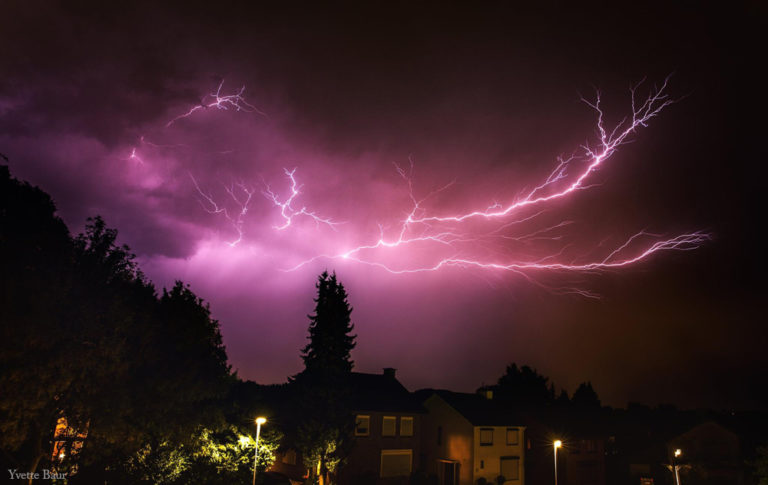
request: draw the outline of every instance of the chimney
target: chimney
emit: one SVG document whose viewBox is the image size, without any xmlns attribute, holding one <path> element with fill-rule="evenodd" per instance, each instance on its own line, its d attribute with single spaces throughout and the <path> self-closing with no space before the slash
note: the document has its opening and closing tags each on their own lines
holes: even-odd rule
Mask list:
<svg viewBox="0 0 768 485">
<path fill-rule="evenodd" d="M 384 368 L 383 371 L 383 375 L 388 378 L 395 379 L 396 375 L 396 369 L 394 368 Z"/>
</svg>

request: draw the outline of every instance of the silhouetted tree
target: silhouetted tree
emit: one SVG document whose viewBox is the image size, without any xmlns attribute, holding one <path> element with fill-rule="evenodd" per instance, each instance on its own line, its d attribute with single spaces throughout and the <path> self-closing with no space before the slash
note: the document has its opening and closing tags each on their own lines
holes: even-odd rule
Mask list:
<svg viewBox="0 0 768 485">
<path fill-rule="evenodd" d="M 350 354 L 355 345 L 355 336 L 350 334 L 354 328 L 350 318 L 352 309 L 347 300 L 347 294 L 342 284 L 338 282 L 335 273 L 331 275 L 325 272 L 320 275 L 316 286 L 318 291 L 314 315 L 309 315 L 310 320 L 309 331 L 309 342 L 302 351 L 305 368 L 304 373 L 328 376 L 334 374 L 342 374 L 350 372 L 354 366 Z"/>
<path fill-rule="evenodd" d="M 315 313 L 310 316 L 309 343 L 302 351 L 305 368 L 293 381 L 299 405 L 296 416 L 301 416 L 295 429 L 294 440 L 312 466 L 319 468 L 319 478 L 321 485 L 328 485 L 330 475 L 339 465 L 348 451 L 349 439 L 354 422 L 349 401 L 348 377 L 354 365 L 349 352 L 355 347 L 355 336 L 350 334 L 354 327 L 350 318 L 352 309 L 348 303 L 346 291 L 335 275 L 324 272 L 318 279 Z"/>
<path fill-rule="evenodd" d="M 552 402 L 554 398 L 553 392 L 554 388 L 550 389 L 547 384 L 549 379 L 541 375 L 534 369 L 528 366 L 523 366 L 519 368 L 513 363 L 507 367 L 505 374 L 499 378 L 497 385 L 493 387 L 495 396 L 500 400 L 516 405 L 525 406 L 540 406 L 548 404 Z"/>
<path fill-rule="evenodd" d="M 768 445 L 764 445 L 757 448 L 756 453 L 756 458 L 753 464 L 755 468 L 755 477 L 759 480 L 757 485 L 768 485 Z"/>
<path fill-rule="evenodd" d="M 593 388 L 591 382 L 584 382 L 586 383 L 581 383 L 573 395 L 572 399 L 572 403 L 576 408 L 583 409 L 600 409 L 601 403 L 597 394 Z"/>
<path fill-rule="evenodd" d="M 76 352 L 81 346 L 63 346 L 60 340 L 68 335 L 62 310 L 67 307 L 72 275 L 72 242 L 65 224 L 56 216 L 54 202 L 42 190 L 12 178 L 7 167 L 0 165 L 0 342 L 0 442 L 4 468 L 11 467 L 33 472 L 48 453 L 47 440 L 52 434 L 61 406 L 58 399 L 71 388 L 71 384 L 80 373 L 68 363 L 69 352 Z"/>
</svg>

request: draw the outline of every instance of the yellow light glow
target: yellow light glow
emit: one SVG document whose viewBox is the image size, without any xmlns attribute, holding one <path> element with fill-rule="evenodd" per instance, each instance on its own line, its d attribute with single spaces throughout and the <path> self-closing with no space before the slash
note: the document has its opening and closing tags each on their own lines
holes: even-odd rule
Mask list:
<svg viewBox="0 0 768 485">
<path fill-rule="evenodd" d="M 263 425 L 267 421 L 265 417 L 257 417 L 255 421 L 256 421 L 256 424 L 261 425 Z"/>
<path fill-rule="evenodd" d="M 680 449 L 676 449 L 674 452 L 674 456 L 677 457 L 681 456 L 682 454 L 682 450 Z"/>
<path fill-rule="evenodd" d="M 63 459 L 65 457 L 65 453 L 63 452 L 62 451 L 59 455 L 59 459 Z"/>
<path fill-rule="evenodd" d="M 562 447 L 562 443 L 561 440 L 558 440 L 554 441 L 554 448 L 557 448 L 555 449 Z"/>
</svg>

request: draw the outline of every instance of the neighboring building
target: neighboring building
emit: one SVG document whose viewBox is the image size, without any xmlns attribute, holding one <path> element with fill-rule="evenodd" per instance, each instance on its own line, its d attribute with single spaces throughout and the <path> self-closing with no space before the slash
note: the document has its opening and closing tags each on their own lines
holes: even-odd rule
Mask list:
<svg viewBox="0 0 768 485">
<path fill-rule="evenodd" d="M 425 410 L 420 403 L 396 378 L 395 369 L 385 368 L 382 374 L 351 373 L 350 387 L 353 392 L 353 407 L 355 415 L 354 443 L 346 462 L 339 472 L 338 480 L 340 485 L 407 484 L 412 473 L 422 467 L 421 438 Z"/>
<path fill-rule="evenodd" d="M 504 477 L 504 485 L 523 485 L 525 473 L 524 458 L 525 430 L 516 417 L 486 396 L 445 391 L 422 390 L 417 393 L 428 413 L 424 421 L 422 442 L 424 450 L 425 471 L 430 475 L 437 475 L 439 485 L 473 485 L 480 483 L 497 484 L 498 477 Z"/>
<path fill-rule="evenodd" d="M 708 421 L 695 426 L 686 432 L 672 439 L 667 445 L 668 456 L 671 462 L 675 450 L 679 449 L 681 454 L 677 461 L 681 464 L 680 474 L 681 482 L 705 483 L 709 485 L 739 485 L 745 483 L 743 459 L 741 455 L 739 439 L 735 433 L 714 421 Z"/>
<path fill-rule="evenodd" d="M 562 458 L 560 463 L 565 462 L 564 478 L 558 482 L 564 485 L 604 485 L 606 481 L 605 456 L 605 440 L 599 435 L 582 434 L 578 439 L 572 439 L 564 444 L 564 448 L 557 458 Z"/>
</svg>

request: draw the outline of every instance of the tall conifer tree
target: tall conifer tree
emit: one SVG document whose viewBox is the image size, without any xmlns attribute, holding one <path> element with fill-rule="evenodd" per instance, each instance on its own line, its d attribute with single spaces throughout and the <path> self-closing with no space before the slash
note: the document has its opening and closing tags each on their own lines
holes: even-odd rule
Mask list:
<svg viewBox="0 0 768 485">
<path fill-rule="evenodd" d="M 310 315 L 309 336 L 310 341 L 302 350 L 305 367 L 305 372 L 315 375 L 326 375 L 350 373 L 354 365 L 350 355 L 351 350 L 355 347 L 355 335 L 350 334 L 354 328 L 350 318 L 352 309 L 348 302 L 346 291 L 343 285 L 337 281 L 335 273 L 329 275 L 326 271 L 321 274 L 316 285 L 318 293 L 314 315 Z"/>
</svg>

